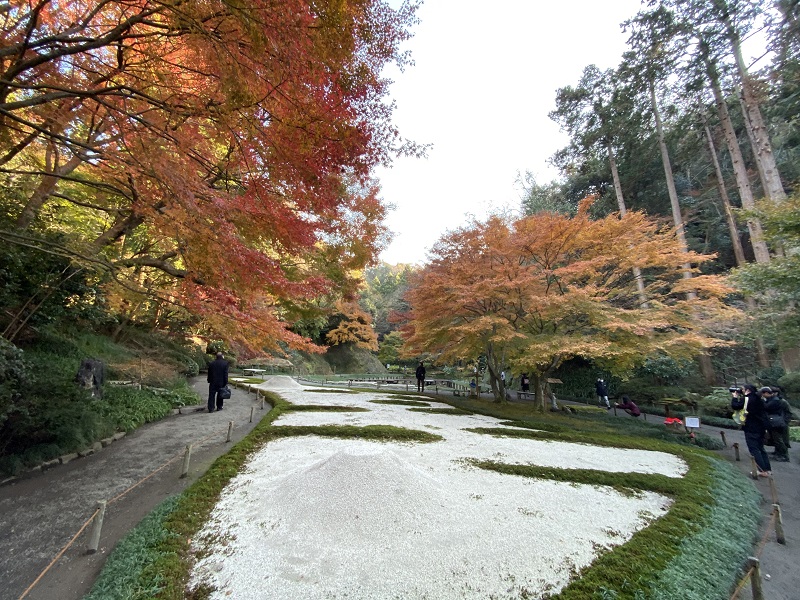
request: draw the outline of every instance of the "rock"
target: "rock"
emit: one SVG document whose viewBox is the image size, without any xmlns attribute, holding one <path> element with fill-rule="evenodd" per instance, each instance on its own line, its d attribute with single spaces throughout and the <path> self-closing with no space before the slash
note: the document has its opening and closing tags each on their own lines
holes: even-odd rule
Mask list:
<svg viewBox="0 0 800 600">
<path fill-rule="evenodd" d="M 75 381 L 82 387 L 91 391 L 92 396 L 97 398 L 102 397 L 102 386 L 104 382 L 104 363 L 96 359 L 90 358 L 82 360 L 79 370 L 75 377 Z"/>
</svg>

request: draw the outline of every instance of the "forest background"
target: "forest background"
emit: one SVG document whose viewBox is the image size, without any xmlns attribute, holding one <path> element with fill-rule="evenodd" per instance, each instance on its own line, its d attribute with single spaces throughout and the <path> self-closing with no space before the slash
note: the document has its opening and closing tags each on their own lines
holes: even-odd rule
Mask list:
<svg viewBox="0 0 800 600">
<path fill-rule="evenodd" d="M 455 378 L 467 378 L 477 369 L 501 401 L 507 394 L 499 372 L 534 374 L 538 399 L 549 393 L 548 379 L 565 381 L 558 393 L 585 397 L 599 375 L 611 380 L 613 394 L 628 392 L 645 399 L 711 393 L 713 387 L 747 379 L 800 391 L 797 303 L 800 236 L 800 122 L 800 7 L 797 1 L 707 0 L 648 2 L 626 24 L 631 46 L 618 67 L 604 72 L 588 64 L 579 82 L 559 90 L 552 116 L 570 136 L 570 143 L 552 158 L 562 178 L 546 184 L 527 177 L 519 214 L 497 214 L 444 235 L 423 265 L 374 264 L 390 236 L 384 223 L 387 208 L 371 171 L 399 155 L 421 156 L 426 149 L 402 137 L 392 124 L 385 64 L 410 64 L 399 48 L 414 27 L 416 3 L 393 9 L 384 2 L 176 3 L 74 1 L 68 4 L 12 1 L 0 7 L 0 239 L 0 459 L 9 473 L 166 413 L 173 403 L 187 402 L 181 379 L 202 369 L 209 354 L 222 349 L 237 363 L 288 357 L 298 370 L 328 369 L 311 356 L 330 350 L 360 348 L 378 357 L 369 370 L 411 368 L 419 359 Z M 566 236 L 539 248 L 553 259 L 537 276 L 547 284 L 515 302 L 485 302 L 501 261 L 541 265 L 540 255 L 519 253 L 520 231 L 529 231 L 537 245 L 554 226 Z M 103 399 L 91 398 L 71 383 L 82 357 L 104 359 L 109 378 L 139 381 L 162 391 L 107 389 Z M 442 290 L 458 283 L 459 297 L 480 304 L 449 305 L 423 293 L 442 273 L 465 276 L 458 264 L 476 266 L 465 279 L 438 280 Z M 751 73 L 741 56 L 742 39 L 763 34 L 770 67 Z M 662 252 L 639 252 L 648 238 L 662 240 Z M 592 241 L 579 234 L 601 225 Z M 556 288 L 572 296 L 548 296 Z"/>
</svg>

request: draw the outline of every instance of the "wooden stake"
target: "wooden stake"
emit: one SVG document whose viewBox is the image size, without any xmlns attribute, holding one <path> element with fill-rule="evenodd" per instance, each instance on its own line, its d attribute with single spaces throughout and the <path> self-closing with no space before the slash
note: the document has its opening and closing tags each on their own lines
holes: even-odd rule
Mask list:
<svg viewBox="0 0 800 600">
<path fill-rule="evenodd" d="M 183 462 L 182 471 L 180 477 L 184 478 L 188 476 L 192 449 L 192 445 L 190 444 L 186 446 Z"/>
<path fill-rule="evenodd" d="M 234 422 L 230 420 L 228 427 L 226 442 L 230 442 L 231 440 L 232 432 L 234 424 Z"/>
<path fill-rule="evenodd" d="M 774 477 L 770 475 L 769 482 L 772 499 L 773 505 L 777 505 L 779 504 L 776 486 L 775 484 Z"/>
<path fill-rule="evenodd" d="M 254 412 L 255 408 L 254 406 L 251 406 L 249 422 L 252 423 L 253 421 Z"/>
<path fill-rule="evenodd" d="M 751 587 L 753 600 L 764 600 L 759 559 L 751 556 L 748 560 L 748 565 L 752 568 L 753 572 L 751 576 Z"/>
<path fill-rule="evenodd" d="M 727 447 L 727 443 L 725 433 L 724 431 L 720 431 L 720 433 L 724 447 Z"/>
<path fill-rule="evenodd" d="M 732 445 L 735 455 L 735 459 L 738 463 L 740 461 L 739 446 L 738 442 L 736 442 L 732 444 Z"/>
<path fill-rule="evenodd" d="M 90 537 L 89 545 L 87 550 L 87 554 L 93 554 L 98 550 L 104 516 L 107 504 L 106 500 L 102 500 L 97 503 L 97 512 L 93 520 L 93 525 Z"/>
<path fill-rule="evenodd" d="M 778 503 L 773 504 L 773 509 L 775 516 L 775 521 L 776 539 L 779 544 L 785 545 L 786 543 L 784 531 L 782 521 L 782 513 L 781 508 Z"/>
</svg>

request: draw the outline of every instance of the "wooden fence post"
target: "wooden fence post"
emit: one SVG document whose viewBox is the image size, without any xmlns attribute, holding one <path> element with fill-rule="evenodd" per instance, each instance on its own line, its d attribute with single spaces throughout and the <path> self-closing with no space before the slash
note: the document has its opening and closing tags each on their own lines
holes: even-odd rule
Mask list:
<svg viewBox="0 0 800 600">
<path fill-rule="evenodd" d="M 769 483 L 772 499 L 773 505 L 778 505 L 779 503 L 776 485 L 774 480 L 774 476 L 769 476 Z"/>
<path fill-rule="evenodd" d="M 721 430 L 720 433 L 722 440 L 723 446 L 726 447 L 727 447 L 727 443 L 725 434 L 724 430 Z"/>
<path fill-rule="evenodd" d="M 784 531 L 782 521 L 782 512 L 781 508 L 779 504 L 773 504 L 773 509 L 775 516 L 775 521 L 776 539 L 779 544 L 785 545 L 786 543 Z"/>
<path fill-rule="evenodd" d="M 234 422 L 230 421 L 228 425 L 227 435 L 226 442 L 230 442 L 231 440 L 232 432 L 234 424 Z"/>
<path fill-rule="evenodd" d="M 97 512 L 94 517 L 93 521 L 93 525 L 90 537 L 89 545 L 87 550 L 87 554 L 93 554 L 98 550 L 104 516 L 107 504 L 106 500 L 102 500 L 97 503 Z"/>
<path fill-rule="evenodd" d="M 180 477 L 184 478 L 188 476 L 192 449 L 192 445 L 190 444 L 186 446 L 183 462 L 182 471 Z"/>
<path fill-rule="evenodd" d="M 732 444 L 732 446 L 734 450 L 735 457 L 735 461 L 739 462 L 740 460 L 739 446 L 738 442 L 736 442 Z"/>
<path fill-rule="evenodd" d="M 252 423 L 253 421 L 255 407 L 253 406 L 251 406 L 249 422 Z"/>
<path fill-rule="evenodd" d="M 764 600 L 759 559 L 751 556 L 748 560 L 748 564 L 753 571 L 751 578 L 751 587 L 753 600 Z"/>
</svg>

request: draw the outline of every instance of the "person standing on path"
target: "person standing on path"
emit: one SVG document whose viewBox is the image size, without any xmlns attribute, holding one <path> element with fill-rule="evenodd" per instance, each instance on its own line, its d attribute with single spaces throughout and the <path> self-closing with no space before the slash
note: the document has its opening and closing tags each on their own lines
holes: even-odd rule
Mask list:
<svg viewBox="0 0 800 600">
<path fill-rule="evenodd" d="M 608 397 L 607 387 L 603 379 L 599 378 L 596 382 L 596 393 L 598 397 L 598 404 L 605 407 L 607 409 L 611 409 L 610 403 Z"/>
<path fill-rule="evenodd" d="M 422 361 L 417 368 L 415 373 L 417 381 L 417 388 L 418 392 L 424 392 L 425 384 L 426 370 Z"/>
<path fill-rule="evenodd" d="M 228 373 L 229 367 L 222 352 L 217 352 L 215 360 L 209 363 L 207 380 L 209 384 L 208 405 L 208 413 L 214 412 L 215 408 L 219 411 L 223 410 L 224 399 L 221 397 L 220 390 L 228 384 Z"/>
<path fill-rule="evenodd" d="M 759 391 L 763 399 L 767 416 L 770 436 L 775 448 L 774 455 L 774 460 L 781 462 L 789 462 L 788 447 L 788 424 L 791 420 L 791 408 L 785 400 L 780 397 L 778 393 L 773 390 L 773 388 L 764 386 Z"/>
<path fill-rule="evenodd" d="M 758 476 L 767 477 L 771 476 L 771 466 L 768 455 L 764 446 L 764 437 L 768 429 L 768 421 L 764 401 L 752 384 L 746 384 L 743 388 L 746 402 L 745 406 L 746 414 L 745 422 L 742 428 L 748 450 L 753 457 L 758 468 Z"/>
</svg>

